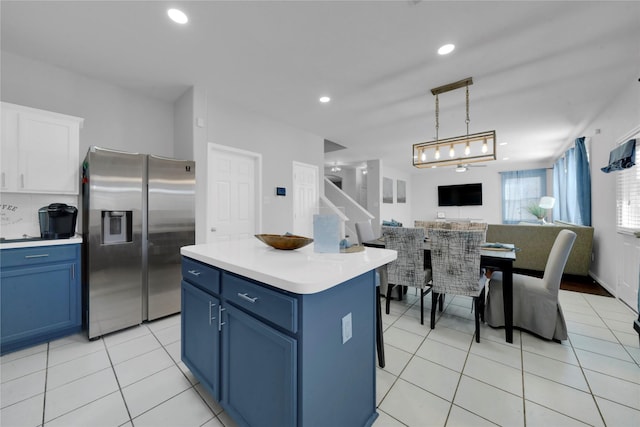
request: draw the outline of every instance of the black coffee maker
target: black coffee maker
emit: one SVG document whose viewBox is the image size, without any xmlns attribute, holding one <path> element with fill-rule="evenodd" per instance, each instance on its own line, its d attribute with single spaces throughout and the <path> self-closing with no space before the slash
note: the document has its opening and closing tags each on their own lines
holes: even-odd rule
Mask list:
<svg viewBox="0 0 640 427">
<path fill-rule="evenodd" d="M 72 237 L 75 233 L 77 214 L 77 208 L 63 203 L 53 203 L 38 209 L 41 238 L 46 239 L 63 239 Z"/>
</svg>

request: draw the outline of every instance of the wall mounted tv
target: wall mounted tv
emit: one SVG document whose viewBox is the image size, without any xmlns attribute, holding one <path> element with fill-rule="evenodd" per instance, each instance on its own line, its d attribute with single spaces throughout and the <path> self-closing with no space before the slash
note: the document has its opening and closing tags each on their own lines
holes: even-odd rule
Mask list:
<svg viewBox="0 0 640 427">
<path fill-rule="evenodd" d="M 438 206 L 465 206 L 482 205 L 482 183 L 474 183 L 472 184 L 451 185 L 443 186 L 438 186 Z"/>
</svg>

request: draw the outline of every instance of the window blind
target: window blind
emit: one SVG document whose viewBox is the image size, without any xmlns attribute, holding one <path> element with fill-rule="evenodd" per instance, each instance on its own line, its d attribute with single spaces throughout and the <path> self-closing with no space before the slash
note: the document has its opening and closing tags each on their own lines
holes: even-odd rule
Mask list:
<svg viewBox="0 0 640 427">
<path fill-rule="evenodd" d="M 631 168 L 617 172 L 616 181 L 617 226 L 619 231 L 626 231 L 628 232 L 640 230 L 640 167 L 637 165 Z"/>
</svg>

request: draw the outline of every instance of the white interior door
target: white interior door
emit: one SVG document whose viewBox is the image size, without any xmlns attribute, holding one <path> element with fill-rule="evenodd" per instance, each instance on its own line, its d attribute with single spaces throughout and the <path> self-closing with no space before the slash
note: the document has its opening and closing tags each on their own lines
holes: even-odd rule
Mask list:
<svg viewBox="0 0 640 427">
<path fill-rule="evenodd" d="M 637 310 L 638 300 L 638 295 L 640 283 L 640 240 L 632 235 L 619 234 L 622 251 L 621 249 L 619 260 L 621 264 L 618 273 L 617 297 L 631 307 Z"/>
<path fill-rule="evenodd" d="M 299 235 L 309 237 L 313 237 L 313 216 L 318 210 L 318 186 L 318 166 L 311 165 L 293 161 L 293 233 Z"/>
<path fill-rule="evenodd" d="M 261 221 L 260 197 L 261 155 L 216 144 L 209 143 L 208 157 L 207 237 L 207 242 L 245 238 L 250 237 L 259 232 Z"/>
</svg>

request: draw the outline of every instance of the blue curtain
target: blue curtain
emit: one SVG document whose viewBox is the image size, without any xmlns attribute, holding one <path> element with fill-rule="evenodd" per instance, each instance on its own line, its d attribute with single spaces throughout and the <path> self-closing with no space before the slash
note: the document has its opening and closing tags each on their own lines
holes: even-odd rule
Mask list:
<svg viewBox="0 0 640 427">
<path fill-rule="evenodd" d="M 589 164 L 585 143 L 585 137 L 575 139 L 575 146 L 567 151 L 564 156 L 556 161 L 553 170 L 553 179 L 554 195 L 556 202 L 554 209 L 554 219 L 581 225 L 591 225 L 591 184 Z"/>
</svg>

